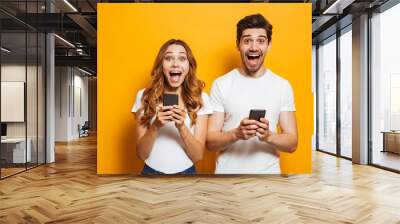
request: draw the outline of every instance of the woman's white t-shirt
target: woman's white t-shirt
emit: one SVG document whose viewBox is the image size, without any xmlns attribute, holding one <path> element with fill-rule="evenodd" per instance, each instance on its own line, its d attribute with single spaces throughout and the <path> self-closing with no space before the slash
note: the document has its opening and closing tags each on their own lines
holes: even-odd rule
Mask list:
<svg viewBox="0 0 400 224">
<path fill-rule="evenodd" d="M 185 152 L 184 148 L 185 146 L 183 141 L 180 136 L 179 132 L 175 126 L 174 122 L 169 122 L 159 129 L 158 134 L 153 145 L 153 147 L 149 156 L 145 161 L 147 165 L 156 170 L 168 174 L 172 174 L 180 172 L 185 170 L 193 166 L 193 162 L 190 159 Z M 203 107 L 197 112 L 197 116 L 210 114 L 214 113 L 210 105 L 209 99 L 207 93 L 202 93 Z M 132 112 L 136 112 L 142 107 L 141 101 L 143 94 L 144 88 L 137 93 L 136 100 L 132 108 Z M 190 126 L 191 121 L 188 114 L 185 119 L 185 125 L 188 127 L 192 134 L 194 134 L 195 125 Z"/>
</svg>

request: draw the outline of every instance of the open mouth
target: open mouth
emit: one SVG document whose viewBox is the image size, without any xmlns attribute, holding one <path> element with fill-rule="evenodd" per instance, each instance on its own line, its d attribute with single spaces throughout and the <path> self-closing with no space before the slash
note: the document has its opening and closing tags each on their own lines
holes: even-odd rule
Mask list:
<svg viewBox="0 0 400 224">
<path fill-rule="evenodd" d="M 182 72 L 178 71 L 171 71 L 169 72 L 170 78 L 170 80 L 173 82 L 178 82 L 180 78 L 180 77 L 182 74 Z"/>
<path fill-rule="evenodd" d="M 247 57 L 248 60 L 258 60 L 261 56 L 262 55 L 256 54 L 248 54 Z"/>
<path fill-rule="evenodd" d="M 250 53 L 246 54 L 246 56 L 248 63 L 251 67 L 257 66 L 259 63 L 261 58 L 261 54 L 259 53 Z"/>
</svg>

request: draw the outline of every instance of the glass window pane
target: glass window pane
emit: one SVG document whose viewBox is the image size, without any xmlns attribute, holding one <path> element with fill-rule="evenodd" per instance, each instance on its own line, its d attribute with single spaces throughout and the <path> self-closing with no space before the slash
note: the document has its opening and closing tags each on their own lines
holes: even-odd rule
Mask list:
<svg viewBox="0 0 400 224">
<path fill-rule="evenodd" d="M 351 30 L 341 35 L 340 40 L 340 104 L 340 109 L 341 131 L 341 145 L 340 149 L 343 156 L 351 158 L 352 156 L 352 34 Z"/>
<path fill-rule="evenodd" d="M 28 32 L 27 35 L 27 54 L 27 83 L 27 109 L 27 138 L 30 143 L 30 147 L 31 151 L 30 156 L 31 157 L 27 165 L 28 168 L 33 167 L 37 165 L 37 145 L 38 147 L 37 138 L 38 127 L 37 123 L 38 119 L 37 106 L 38 91 L 37 87 L 38 75 L 37 65 L 38 61 L 38 53 L 37 44 L 38 38 L 36 32 Z"/>
<path fill-rule="evenodd" d="M 371 111 L 372 121 L 372 163 L 393 169 L 400 170 L 400 117 L 399 104 L 400 88 L 399 84 L 400 80 L 400 65 L 399 61 L 400 55 L 400 47 L 399 43 L 400 37 L 400 33 L 393 27 L 398 27 L 398 21 L 400 21 L 400 3 L 392 8 L 379 14 L 374 15 L 371 20 L 372 30 L 372 79 L 371 83 L 372 89 Z"/>
<path fill-rule="evenodd" d="M 318 148 L 321 150 L 333 153 L 336 153 L 336 40 L 333 36 L 332 40 L 319 46 L 318 51 L 318 114 Z"/>
<path fill-rule="evenodd" d="M 37 23 L 35 13 L 45 13 L 45 0 L 35 1 L 0 1 L 0 7 L 11 13 L 18 16 L 22 16 L 26 13 L 28 19 L 33 25 L 28 27 L 22 22 L 0 11 L 0 19 L 8 21 L 1 24 L 0 34 L 1 54 L 1 92 L 2 96 L 0 109 L 2 116 L 1 120 L 2 124 L 2 140 L 0 146 L 0 177 L 2 178 L 16 173 L 45 162 L 45 65 L 46 54 L 45 51 L 45 35 L 34 28 Z"/>
<path fill-rule="evenodd" d="M 2 178 L 25 170 L 26 161 L 30 159 L 30 141 L 27 145 L 26 136 L 25 103 L 26 79 L 26 32 L 4 33 L 1 34 L 1 47 L 8 50 L 1 50 L 1 108 L 1 122 L 6 132 L 2 133 L 1 148 L 1 170 Z"/>
</svg>

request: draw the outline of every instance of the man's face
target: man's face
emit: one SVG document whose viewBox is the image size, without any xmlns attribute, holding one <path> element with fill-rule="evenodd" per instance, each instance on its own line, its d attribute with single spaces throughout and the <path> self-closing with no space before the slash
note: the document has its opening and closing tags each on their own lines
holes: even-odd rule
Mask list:
<svg viewBox="0 0 400 224">
<path fill-rule="evenodd" d="M 172 88 L 176 88 L 180 87 L 189 71 L 189 62 L 187 57 L 187 53 L 184 47 L 180 45 L 173 44 L 168 47 L 164 56 L 163 61 L 163 72 L 168 83 Z"/>
<path fill-rule="evenodd" d="M 250 28 L 244 30 L 240 39 L 238 47 L 241 55 L 242 61 L 247 71 L 251 73 L 256 73 L 263 65 L 266 53 L 269 51 L 270 45 L 267 38 L 266 30 L 262 28 Z"/>
</svg>

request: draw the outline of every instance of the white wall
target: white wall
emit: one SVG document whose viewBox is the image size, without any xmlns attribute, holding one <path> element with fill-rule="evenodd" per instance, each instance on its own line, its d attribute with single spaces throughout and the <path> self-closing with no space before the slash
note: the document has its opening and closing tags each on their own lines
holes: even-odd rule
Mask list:
<svg viewBox="0 0 400 224">
<path fill-rule="evenodd" d="M 78 124 L 83 125 L 85 121 L 88 121 L 88 77 L 86 76 L 84 77 L 80 75 L 83 74 L 79 72 L 78 75 L 76 74 L 77 70 L 74 70 L 75 73 L 74 78 L 74 101 L 75 99 L 74 105 L 74 109 L 75 113 L 73 113 L 74 117 L 72 125 L 73 129 L 72 130 L 72 135 L 78 137 L 78 130 L 77 128 Z"/>
<path fill-rule="evenodd" d="M 26 74 L 26 70 L 27 68 L 28 82 L 30 87 L 34 86 L 34 88 L 27 88 L 27 103 L 29 108 L 27 112 L 28 128 L 28 138 L 30 133 L 35 133 L 36 137 L 36 123 L 37 117 L 36 113 L 32 113 L 32 111 L 36 111 L 37 102 L 36 95 L 36 80 L 32 76 L 36 76 L 36 66 L 29 66 L 25 67 L 25 65 L 11 64 L 1 65 L 1 81 L 11 81 L 26 82 L 25 78 Z M 7 137 L 25 137 L 25 122 L 7 122 Z M 7 108 L 1 108 L 1 110 L 7 110 Z M 34 122 L 34 124 L 31 123 Z"/>
<path fill-rule="evenodd" d="M 65 67 L 56 67 L 55 70 L 55 141 L 68 141 L 68 124 L 69 110 L 68 112 L 69 104 L 68 102 L 69 98 L 68 94 L 69 92 L 69 85 L 70 81 L 69 68 Z"/>
<path fill-rule="evenodd" d="M 55 104 L 56 110 L 55 116 L 56 124 L 55 141 L 67 141 L 79 138 L 78 128 L 78 124 L 83 125 L 88 119 L 88 78 L 76 68 L 68 67 L 56 67 L 56 83 Z"/>
<path fill-rule="evenodd" d="M 44 163 L 44 133 L 45 135 L 44 127 L 45 123 L 44 118 L 44 83 L 42 69 L 41 67 L 34 66 L 22 64 L 12 63 L 14 64 L 3 64 L 1 67 L 1 82 L 6 81 L 13 82 L 17 81 L 26 83 L 26 108 L 24 104 L 22 109 L 24 114 L 26 110 L 27 120 L 23 122 L 7 122 L 7 137 L 12 138 L 24 138 L 26 134 L 30 143 L 31 153 L 34 163 L 38 157 L 40 163 Z M 7 110 L 11 108 L 1 108 L 1 110 Z M 2 96 L 3 98 L 8 96 Z M 37 158 L 37 152 L 39 155 Z"/>
</svg>

